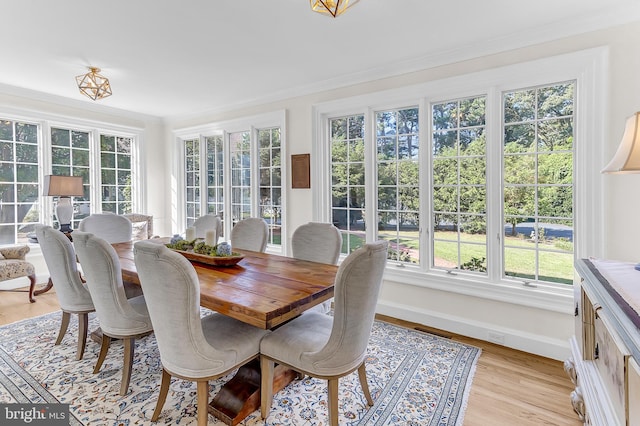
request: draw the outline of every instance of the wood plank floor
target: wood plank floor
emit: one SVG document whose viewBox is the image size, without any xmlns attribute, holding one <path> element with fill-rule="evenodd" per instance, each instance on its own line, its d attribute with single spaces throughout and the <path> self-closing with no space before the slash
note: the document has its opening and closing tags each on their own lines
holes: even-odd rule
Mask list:
<svg viewBox="0 0 640 426">
<path fill-rule="evenodd" d="M 378 319 L 404 326 L 432 332 L 445 337 L 482 348 L 482 352 L 477 365 L 464 422 L 464 426 L 537 426 L 542 425 L 575 426 L 582 425 L 573 411 L 569 399 L 573 386 L 565 373 L 561 362 L 511 349 L 479 340 L 465 337 L 380 315 Z M 19 289 L 15 291 L 0 291 L 0 326 L 28 318 L 60 310 L 54 289 L 36 297 L 37 303 L 29 303 L 26 289 Z"/>
</svg>

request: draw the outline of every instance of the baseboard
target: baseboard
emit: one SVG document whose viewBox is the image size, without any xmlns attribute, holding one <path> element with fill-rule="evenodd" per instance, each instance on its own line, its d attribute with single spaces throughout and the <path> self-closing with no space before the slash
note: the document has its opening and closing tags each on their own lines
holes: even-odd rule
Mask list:
<svg viewBox="0 0 640 426">
<path fill-rule="evenodd" d="M 493 324 L 448 315 L 389 302 L 379 299 L 376 312 L 380 314 L 451 332 L 457 334 L 502 345 L 511 348 L 557 360 L 563 361 L 569 357 L 570 353 L 569 342 L 506 327 L 497 327 Z"/>
</svg>

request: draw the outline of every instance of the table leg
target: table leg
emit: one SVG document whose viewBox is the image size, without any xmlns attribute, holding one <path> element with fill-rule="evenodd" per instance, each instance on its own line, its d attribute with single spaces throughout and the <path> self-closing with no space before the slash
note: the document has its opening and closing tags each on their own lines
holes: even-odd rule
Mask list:
<svg viewBox="0 0 640 426">
<path fill-rule="evenodd" d="M 260 364 L 258 358 L 239 368 L 235 376 L 224 385 L 209 404 L 208 410 L 210 414 L 217 418 L 229 426 L 235 426 L 253 412 L 260 408 Z M 281 390 L 295 379 L 299 375 L 295 371 L 284 367 L 280 365 L 276 365 L 274 373 L 274 377 L 273 392 L 275 393 Z"/>
</svg>

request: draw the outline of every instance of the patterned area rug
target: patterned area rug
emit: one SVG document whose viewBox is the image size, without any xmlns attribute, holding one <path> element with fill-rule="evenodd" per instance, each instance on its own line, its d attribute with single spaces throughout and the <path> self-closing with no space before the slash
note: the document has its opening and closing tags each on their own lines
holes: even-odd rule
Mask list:
<svg viewBox="0 0 640 426">
<path fill-rule="evenodd" d="M 71 408 L 71 425 L 151 425 L 150 417 L 155 407 L 159 390 L 161 371 L 160 359 L 153 334 L 136 342 L 135 355 L 130 391 L 125 397 L 119 397 L 123 344 L 114 341 L 100 373 L 92 374 L 99 350 L 98 343 L 89 340 L 83 361 L 75 361 L 77 320 L 73 319 L 61 345 L 54 346 L 62 314 L 58 312 L 0 327 L 0 403 L 69 403 Z M 339 385 L 339 421 L 341 425 L 461 425 L 474 372 L 480 349 L 429 334 L 375 321 L 369 345 L 366 366 L 370 389 L 376 405 L 368 409 L 355 372 L 341 379 Z M 264 424 L 257 410 L 240 424 L 247 426 L 258 425 L 327 425 L 327 381 L 306 378 L 294 382 L 275 395 L 272 410 Z M 196 384 L 174 378 L 158 425 L 196 425 Z M 211 396 L 232 376 L 228 376 L 210 383 Z M 90 317 L 90 331 L 98 327 L 97 317 Z M 224 425 L 209 415 L 209 425 Z"/>
</svg>

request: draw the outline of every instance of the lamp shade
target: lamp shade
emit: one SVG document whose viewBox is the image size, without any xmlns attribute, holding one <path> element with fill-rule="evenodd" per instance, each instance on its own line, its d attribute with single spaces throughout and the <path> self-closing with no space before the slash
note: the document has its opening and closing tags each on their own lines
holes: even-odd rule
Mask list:
<svg viewBox="0 0 640 426">
<path fill-rule="evenodd" d="M 637 112 L 627 119 L 624 133 L 619 146 L 613 158 L 609 163 L 602 171 L 602 173 L 640 173 L 640 112 Z"/>
<path fill-rule="evenodd" d="M 81 176 L 76 176 L 46 175 L 44 181 L 44 196 L 58 196 L 62 197 L 79 196 L 85 195 Z"/>
</svg>

